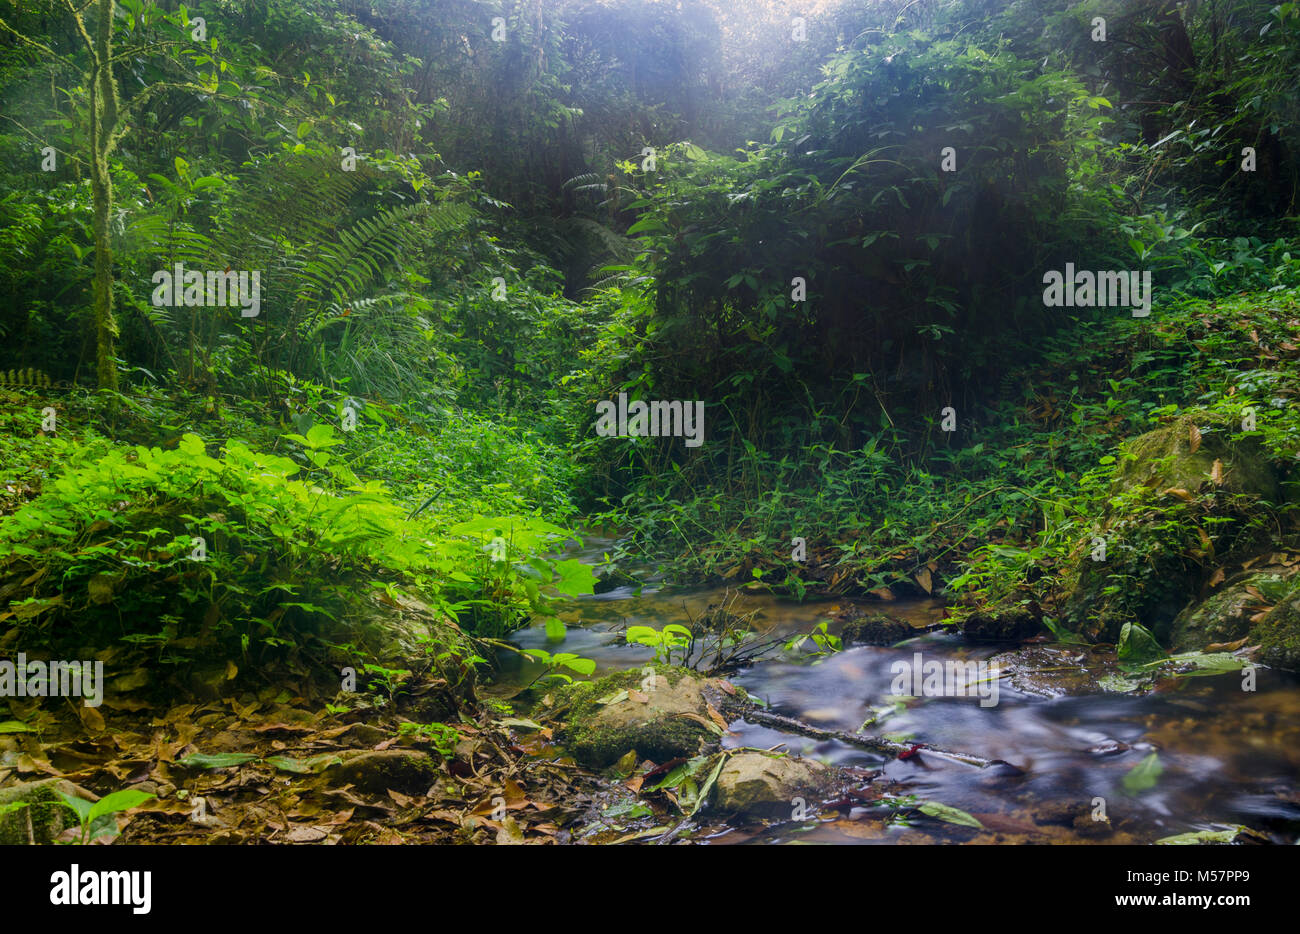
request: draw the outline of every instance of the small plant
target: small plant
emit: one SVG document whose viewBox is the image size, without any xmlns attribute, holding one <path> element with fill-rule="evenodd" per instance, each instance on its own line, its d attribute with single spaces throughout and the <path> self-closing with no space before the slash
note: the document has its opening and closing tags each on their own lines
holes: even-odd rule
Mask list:
<svg viewBox="0 0 1300 934">
<path fill-rule="evenodd" d="M 404 689 L 405 682 L 412 674 L 411 670 L 399 669 L 391 669 L 375 664 L 365 664 L 362 671 L 371 676 L 370 685 L 372 689 L 377 686 L 387 694 L 388 702 L 390 706 L 394 703 L 396 695 Z"/>
<path fill-rule="evenodd" d="M 594 672 L 596 665 L 594 660 L 579 656 L 574 653 L 549 653 L 541 649 L 528 649 L 523 653 L 546 666 L 546 670 L 534 682 L 541 680 L 556 680 L 571 683 L 572 677 L 558 670 L 562 666 L 585 676 L 589 676 Z"/>
<path fill-rule="evenodd" d="M 81 829 L 79 838 L 74 843 L 85 845 L 101 837 L 112 839 L 120 833 L 114 815 L 134 808 L 157 796 L 134 789 L 124 789 L 111 793 L 94 803 L 59 791 L 60 799 L 77 815 Z"/>
<path fill-rule="evenodd" d="M 811 641 L 817 650 L 808 654 L 814 657 L 832 654 L 842 649 L 842 643 L 840 638 L 828 632 L 828 621 L 822 621 L 809 632 L 794 636 L 785 643 L 784 648 L 786 652 L 793 652 L 802 648 L 806 642 Z"/>
<path fill-rule="evenodd" d="M 425 724 L 407 722 L 400 724 L 399 733 L 404 736 L 415 736 L 430 741 L 436 750 L 443 759 L 451 759 L 454 755 L 455 747 L 462 737 L 457 729 L 451 726 L 437 722 Z"/>
<path fill-rule="evenodd" d="M 626 630 L 625 637 L 628 644 L 637 644 L 647 646 L 655 651 L 655 661 L 664 665 L 672 665 L 675 652 L 679 663 L 685 665 L 690 658 L 694 637 L 690 629 L 678 624 L 666 624 L 661 631 L 652 627 L 640 625 L 631 626 Z"/>
</svg>

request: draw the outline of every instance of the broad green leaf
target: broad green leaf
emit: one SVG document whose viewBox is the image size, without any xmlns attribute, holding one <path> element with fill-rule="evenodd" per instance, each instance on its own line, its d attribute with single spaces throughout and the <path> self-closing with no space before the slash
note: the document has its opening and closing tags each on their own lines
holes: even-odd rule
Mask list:
<svg viewBox="0 0 1300 934">
<path fill-rule="evenodd" d="M 1122 627 L 1117 653 L 1117 657 L 1121 665 L 1128 666 L 1142 665 L 1155 660 L 1165 660 L 1167 654 L 1152 634 L 1139 624 L 1129 622 Z"/>
<path fill-rule="evenodd" d="M 89 816 L 93 803 L 72 795 L 59 791 L 58 793 L 63 802 L 76 813 L 80 822 L 84 824 L 88 821 Z"/>
<path fill-rule="evenodd" d="M 0 723 L 0 734 L 30 732 L 34 732 L 33 728 L 27 724 L 17 720 L 9 720 Z"/>
<path fill-rule="evenodd" d="M 128 788 L 114 792 L 105 796 L 93 804 L 89 812 L 89 819 L 92 821 L 101 816 L 126 811 L 138 806 L 148 800 L 155 798 L 154 794 Z"/>
<path fill-rule="evenodd" d="M 592 659 L 574 656 L 572 659 L 565 659 L 562 663 L 567 667 L 585 676 L 590 676 L 594 671 L 596 667 L 596 662 Z"/>
<path fill-rule="evenodd" d="M 966 812 L 939 802 L 925 802 L 919 805 L 919 810 L 926 815 L 959 825 L 983 829 L 983 825 L 975 818 Z"/>
<path fill-rule="evenodd" d="M 1099 679 L 1098 684 L 1103 690 L 1108 692 L 1125 693 L 1135 690 L 1141 686 L 1143 682 L 1135 680 L 1127 679 L 1115 674 L 1110 674 Z"/>
<path fill-rule="evenodd" d="M 555 585 L 560 592 L 568 596 L 589 595 L 594 592 L 594 585 L 597 579 L 589 566 L 576 559 L 569 559 L 556 562 L 555 571 L 559 575 L 559 579 Z"/>
<path fill-rule="evenodd" d="M 1125 775 L 1122 783 L 1125 791 L 1131 795 L 1135 795 L 1154 786 L 1163 769 L 1156 752 L 1152 752 Z"/>
</svg>

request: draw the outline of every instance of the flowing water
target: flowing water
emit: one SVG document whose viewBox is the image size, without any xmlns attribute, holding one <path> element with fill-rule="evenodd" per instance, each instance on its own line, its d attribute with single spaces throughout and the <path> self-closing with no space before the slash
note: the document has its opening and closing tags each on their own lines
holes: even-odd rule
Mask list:
<svg viewBox="0 0 1300 934">
<path fill-rule="evenodd" d="M 819 740 L 737 720 L 723 745 L 781 749 L 832 764 L 880 771 L 870 785 L 961 809 L 984 824 L 984 833 L 927 822 L 923 830 L 889 818 L 890 809 L 843 807 L 843 819 L 807 824 L 784 822 L 758 830 L 721 827 L 710 836 L 716 842 L 779 842 L 791 840 L 868 843 L 952 840 L 1050 842 L 1145 843 L 1176 834 L 1244 825 L 1275 842 L 1296 843 L 1300 825 L 1300 682 L 1290 676 L 1259 669 L 1257 691 L 1243 691 L 1240 674 L 1166 679 L 1151 693 L 1114 693 L 1101 690 L 1096 679 L 1113 671 L 1113 653 L 1072 646 L 1031 646 L 1016 652 L 1012 672 L 999 679 L 996 706 L 981 706 L 979 697 L 900 698 L 890 694 L 894 663 L 922 652 L 927 659 L 986 660 L 1006 648 L 970 645 L 954 635 L 924 629 L 944 617 L 937 600 L 871 604 L 871 609 L 916 625 L 918 636 L 894 647 L 856 646 L 817 659 L 778 654 L 737 671 L 730 679 L 767 702 L 769 709 L 825 729 L 854 733 L 873 715 L 879 718 L 864 731 L 1003 762 L 984 768 L 925 753 L 897 760 L 833 740 Z M 722 587 L 675 590 L 651 581 L 638 594 L 630 586 L 573 602 L 562 616 L 570 627 L 562 648 L 547 643 L 540 624 L 515 634 L 516 645 L 577 653 L 597 661 L 596 676 L 648 663 L 651 650 L 624 644 L 625 625 L 685 624 L 729 595 Z M 739 594 L 732 611 L 756 614 L 753 625 L 763 637 L 788 637 L 833 617 L 846 603 L 797 603 L 764 595 Z M 505 675 L 499 690 L 516 689 L 542 672 L 532 664 Z M 1154 781 L 1124 780 L 1154 752 L 1159 757 Z M 596 558 L 607 542 L 598 541 L 577 554 Z M 1092 820 L 1098 806 L 1104 807 L 1109 826 Z"/>
</svg>

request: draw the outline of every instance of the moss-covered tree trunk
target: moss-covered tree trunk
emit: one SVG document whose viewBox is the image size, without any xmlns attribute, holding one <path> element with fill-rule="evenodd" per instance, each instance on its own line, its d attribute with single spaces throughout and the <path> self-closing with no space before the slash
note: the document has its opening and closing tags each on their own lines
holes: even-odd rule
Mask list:
<svg viewBox="0 0 1300 934">
<path fill-rule="evenodd" d="M 117 390 L 118 376 L 115 361 L 115 344 L 118 332 L 113 310 L 112 286 L 113 282 L 110 224 L 113 197 L 109 158 L 118 117 L 118 100 L 111 62 L 111 45 L 115 0 L 98 0 L 96 32 L 92 46 L 90 147 L 93 206 L 93 233 L 95 244 L 95 260 L 93 284 L 93 319 L 96 335 L 97 381 L 99 388 Z"/>
</svg>

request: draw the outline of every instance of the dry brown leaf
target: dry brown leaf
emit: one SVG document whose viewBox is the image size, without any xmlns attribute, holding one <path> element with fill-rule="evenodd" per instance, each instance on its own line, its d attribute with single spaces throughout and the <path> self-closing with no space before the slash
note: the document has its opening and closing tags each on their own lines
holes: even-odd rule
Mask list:
<svg viewBox="0 0 1300 934">
<path fill-rule="evenodd" d="M 633 701 L 641 703 L 648 703 L 649 698 L 648 694 L 632 689 L 628 689 L 628 698 Z"/>
<path fill-rule="evenodd" d="M 1212 542 L 1204 529 L 1198 527 L 1197 532 L 1203 550 L 1208 554 L 1212 555 L 1214 551 Z"/>
<path fill-rule="evenodd" d="M 1209 580 L 1208 585 L 1211 588 L 1215 587 L 1224 580 L 1226 576 L 1224 571 L 1221 567 L 1214 571 Z"/>
<path fill-rule="evenodd" d="M 1168 488 L 1163 491 L 1163 494 L 1172 495 L 1184 501 L 1191 501 L 1193 497 L 1186 489 L 1180 488 Z"/>
<path fill-rule="evenodd" d="M 925 591 L 928 595 L 932 593 L 932 577 L 929 568 L 922 568 L 916 573 L 915 578 L 917 582 Z"/>
<path fill-rule="evenodd" d="M 106 728 L 105 720 L 96 708 L 82 705 L 77 709 L 83 724 L 92 735 L 102 733 Z"/>
<path fill-rule="evenodd" d="M 1241 648 L 1246 643 L 1248 636 L 1229 643 L 1212 643 L 1206 646 L 1204 652 L 1208 653 L 1217 652 L 1231 652 Z"/>
<path fill-rule="evenodd" d="M 700 715 L 690 712 L 682 712 L 675 715 L 678 717 L 691 720 L 699 723 L 707 728 L 712 728 L 712 724 L 707 719 Z"/>
<path fill-rule="evenodd" d="M 1200 446 L 1202 441 L 1201 430 L 1194 424 L 1189 425 L 1189 433 L 1190 453 L 1196 453 Z"/>
<path fill-rule="evenodd" d="M 1217 486 L 1223 485 L 1223 473 L 1224 467 L 1221 459 L 1216 458 L 1213 463 L 1210 475 L 1212 482 Z"/>
</svg>

